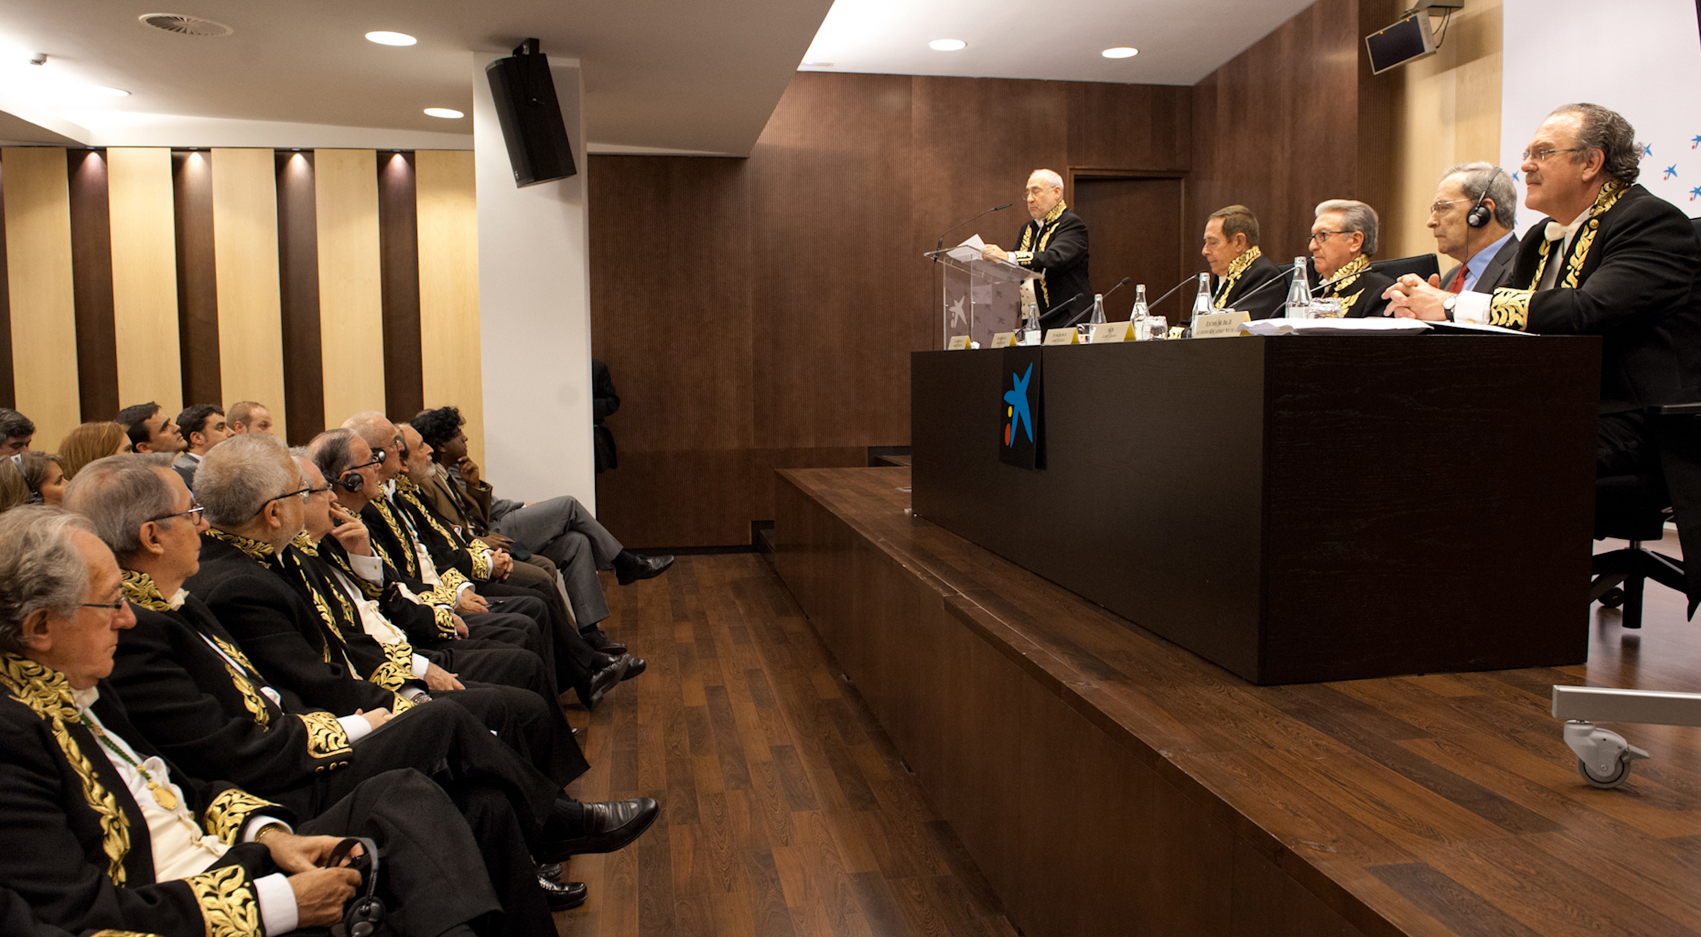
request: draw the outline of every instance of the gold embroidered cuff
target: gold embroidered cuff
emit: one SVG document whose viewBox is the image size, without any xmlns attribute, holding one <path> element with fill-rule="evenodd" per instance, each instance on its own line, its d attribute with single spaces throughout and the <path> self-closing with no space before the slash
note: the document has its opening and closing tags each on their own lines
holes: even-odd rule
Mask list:
<svg viewBox="0 0 1701 937">
<path fill-rule="evenodd" d="M 393 694 L 393 700 L 391 708 L 392 715 L 399 715 L 414 707 L 416 704 L 404 697 L 398 694 Z"/>
<path fill-rule="evenodd" d="M 436 605 L 433 609 L 434 618 L 440 637 L 452 639 L 459 636 L 453 618 L 454 613 L 452 608 Z"/>
<path fill-rule="evenodd" d="M 1527 329 L 1530 303 L 1535 291 L 1506 288 L 1497 288 L 1491 297 L 1489 324 L 1522 331 Z"/>
<path fill-rule="evenodd" d="M 339 758 L 350 754 L 352 750 L 346 730 L 334 714 L 327 712 L 315 712 L 306 714 L 297 714 L 308 730 L 307 748 L 310 756 L 319 760 Z"/>
<path fill-rule="evenodd" d="M 262 928 L 257 897 L 245 870 L 240 866 L 228 866 L 184 879 L 194 895 L 203 915 L 207 937 L 262 937 Z"/>
<path fill-rule="evenodd" d="M 1010 253 L 1009 258 L 1010 262 L 1016 264 L 1024 266 L 1028 266 L 1032 264 L 1034 254 L 1030 251 L 1017 251 Z"/>
<path fill-rule="evenodd" d="M 232 787 L 218 795 L 204 812 L 203 819 L 206 831 L 228 845 L 235 845 L 245 822 L 250 815 L 267 808 L 281 806 Z"/>
<path fill-rule="evenodd" d="M 413 679 L 411 646 L 403 641 L 391 644 L 380 644 L 387 657 L 387 661 L 372 672 L 367 678 L 368 682 L 391 691 L 399 690 L 407 681 Z"/>
</svg>

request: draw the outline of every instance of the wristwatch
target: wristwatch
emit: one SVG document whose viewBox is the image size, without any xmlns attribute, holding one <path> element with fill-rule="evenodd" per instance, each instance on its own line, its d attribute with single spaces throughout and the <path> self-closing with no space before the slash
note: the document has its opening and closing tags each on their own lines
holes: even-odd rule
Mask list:
<svg viewBox="0 0 1701 937">
<path fill-rule="evenodd" d="M 1457 300 L 1457 294 L 1450 294 L 1443 300 L 1443 308 L 1446 320 L 1450 322 L 1455 321 L 1454 316 L 1454 311 Z"/>
</svg>

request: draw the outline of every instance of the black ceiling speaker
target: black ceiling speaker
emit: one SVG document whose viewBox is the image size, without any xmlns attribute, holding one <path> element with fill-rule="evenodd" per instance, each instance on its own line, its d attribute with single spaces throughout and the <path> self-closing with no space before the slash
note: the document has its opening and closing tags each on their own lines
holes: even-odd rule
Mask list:
<svg viewBox="0 0 1701 937">
<path fill-rule="evenodd" d="M 539 40 L 531 37 L 514 49 L 513 55 L 490 63 L 486 71 L 517 186 L 522 187 L 576 175 L 576 166 L 546 56 L 539 51 Z"/>
</svg>

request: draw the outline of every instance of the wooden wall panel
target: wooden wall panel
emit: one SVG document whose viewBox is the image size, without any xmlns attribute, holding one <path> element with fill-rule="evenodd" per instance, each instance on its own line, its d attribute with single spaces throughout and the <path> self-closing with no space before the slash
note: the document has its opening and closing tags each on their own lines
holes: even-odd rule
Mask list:
<svg viewBox="0 0 1701 937">
<path fill-rule="evenodd" d="M 109 148 L 108 155 L 113 315 L 117 345 L 124 350 L 117 360 L 118 395 L 121 405 L 155 399 L 168 413 L 175 414 L 183 408 L 176 274 L 174 200 L 171 154 L 168 148 Z"/>
<path fill-rule="evenodd" d="M 287 425 L 287 437 L 292 445 L 304 444 L 325 428 L 321 346 L 317 233 L 315 202 L 314 155 L 310 152 L 278 153 L 276 157 L 280 294 L 285 370 L 285 393 L 291 417 Z"/>
<path fill-rule="evenodd" d="M 416 178 L 413 154 L 397 152 L 378 155 L 378 214 L 379 218 L 385 394 L 387 410 L 395 417 L 410 418 L 424 406 L 421 380 L 420 287 Z"/>
<path fill-rule="evenodd" d="M 0 159 L 0 406 L 11 408 L 15 406 L 12 364 L 12 344 L 10 314 L 11 305 L 8 285 L 8 273 L 6 251 L 6 236 L 4 218 L 4 163 Z"/>
<path fill-rule="evenodd" d="M 285 400 L 279 269 L 278 224 L 273 150 L 218 147 L 211 154 L 220 369 L 223 403 L 252 399 L 266 405 L 278 426 L 287 425 L 288 409 Z"/>
<path fill-rule="evenodd" d="M 337 426 L 355 412 L 385 409 L 383 308 L 380 264 L 376 156 L 373 150 L 320 149 L 315 151 L 315 208 L 317 219 L 321 342 L 326 426 Z"/>
<path fill-rule="evenodd" d="M 470 456 L 482 464 L 484 459 L 483 394 L 479 319 L 476 190 L 473 154 L 468 151 L 421 151 L 415 153 L 418 240 L 420 377 L 423 406 L 456 405 L 465 417 Z"/>
<path fill-rule="evenodd" d="M 65 150 L 51 147 L 9 148 L 0 149 L 5 171 L 0 181 L 3 185 L 15 407 L 32 419 L 45 445 L 53 445 L 81 421 L 69 198 Z"/>
<path fill-rule="evenodd" d="M 172 152 L 178 338 L 183 400 L 194 402 L 218 402 L 227 407 L 236 401 L 224 399 L 220 372 L 217 283 L 213 218 L 211 165 L 206 152 L 182 150 Z"/>
<path fill-rule="evenodd" d="M 80 411 L 84 421 L 109 420 L 122 406 L 117 381 L 118 350 L 114 314 L 108 169 L 104 151 L 76 147 L 66 151 L 72 246 L 72 272 L 76 324 Z"/>
</svg>

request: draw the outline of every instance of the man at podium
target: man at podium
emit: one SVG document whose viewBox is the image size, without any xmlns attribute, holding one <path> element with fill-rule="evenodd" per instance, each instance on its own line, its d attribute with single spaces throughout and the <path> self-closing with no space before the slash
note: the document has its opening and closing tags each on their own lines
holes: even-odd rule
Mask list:
<svg viewBox="0 0 1701 937">
<path fill-rule="evenodd" d="M 1062 178 L 1049 168 L 1033 171 L 1027 182 L 1026 205 L 1033 220 L 1023 228 L 1015 250 L 1008 251 L 990 243 L 982 251 L 987 260 L 1007 261 L 1042 273 L 1042 278 L 1033 283 L 1043 329 L 1063 326 L 1078 312 L 1091 306 L 1093 297 L 1088 275 L 1088 233 L 1085 223 L 1065 205 L 1062 198 Z"/>
</svg>

